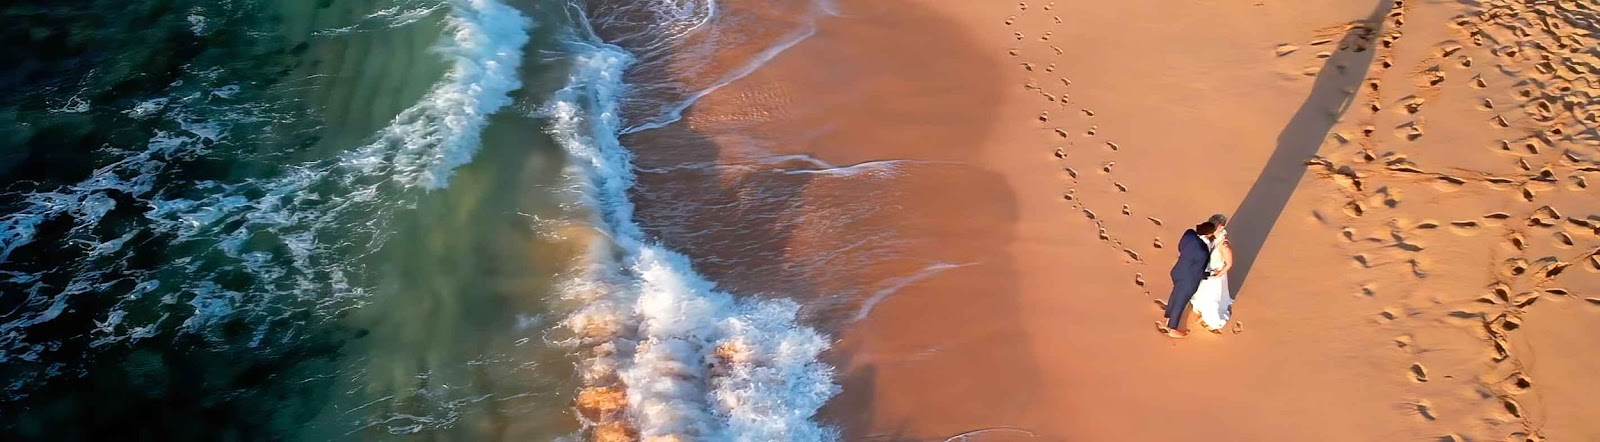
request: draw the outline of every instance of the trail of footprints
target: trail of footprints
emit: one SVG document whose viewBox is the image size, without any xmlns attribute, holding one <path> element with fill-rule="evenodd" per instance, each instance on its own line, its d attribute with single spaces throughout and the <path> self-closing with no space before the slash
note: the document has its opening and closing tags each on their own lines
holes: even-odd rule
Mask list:
<svg viewBox="0 0 1600 442">
<path fill-rule="evenodd" d="M 1498 404 L 1493 414 L 1479 417 L 1503 440 L 1543 441 L 1539 418 L 1528 411 L 1521 396 L 1536 391 L 1536 385 L 1512 340 L 1532 308 L 1598 308 L 1600 297 L 1575 293 L 1561 284 L 1573 275 L 1600 272 L 1600 214 L 1565 213 L 1556 204 L 1590 201 L 1583 210 L 1596 210 L 1594 196 L 1584 196 L 1599 170 L 1600 95 L 1589 92 L 1600 80 L 1600 61 L 1594 52 L 1600 19 L 1593 6 L 1574 1 L 1522 2 L 1487 0 L 1453 22 L 1462 40 L 1440 42 L 1406 74 L 1413 92 L 1385 106 L 1380 76 L 1395 65 L 1391 49 L 1400 37 L 1406 7 L 1398 0 L 1389 15 L 1362 98 L 1365 104 L 1345 113 L 1344 128 L 1333 133 L 1325 155 L 1306 160 L 1311 172 L 1344 193 L 1342 237 L 1351 248 L 1356 265 L 1366 269 L 1400 269 L 1418 280 L 1429 278 L 1426 238 L 1447 231 L 1461 241 L 1474 237 L 1495 241 L 1493 270 L 1481 295 L 1448 302 L 1435 312 L 1388 308 L 1378 314 L 1384 321 L 1400 321 L 1416 316 L 1453 322 L 1483 339 L 1486 368 L 1478 375 L 1477 395 Z M 1475 105 L 1491 128 L 1505 136 L 1486 147 L 1505 157 L 1504 168 L 1485 170 L 1419 164 L 1404 152 L 1426 135 L 1426 110 L 1452 81 L 1462 81 L 1473 91 L 1490 91 L 1490 78 L 1510 80 L 1512 97 L 1480 96 Z M 1522 208 L 1512 212 L 1490 212 L 1471 219 L 1407 221 L 1404 190 L 1444 194 L 1469 186 L 1483 187 L 1504 194 Z M 1404 374 L 1418 384 L 1437 380 L 1420 354 Z M 1433 407 L 1425 398 L 1406 401 L 1408 410 L 1428 422 L 1439 420 Z M 1375 127 L 1381 116 L 1404 118 L 1385 138 Z M 1396 347 L 1409 350 L 1417 344 L 1405 333 L 1394 340 Z M 1278 56 L 1293 54 L 1300 47 L 1286 44 L 1275 49 Z M 1439 440 L 1468 440 L 1463 433 L 1449 432 Z M 1492 56 L 1491 63 L 1476 63 L 1473 54 Z M 1362 287 L 1362 296 L 1376 296 L 1374 288 Z M 1327 44 L 1327 39 L 1319 39 L 1308 46 Z"/>
<path fill-rule="evenodd" d="M 1147 296 L 1159 303 L 1149 291 L 1144 275 L 1146 264 L 1143 251 L 1148 247 L 1159 249 L 1166 246 L 1159 236 L 1137 241 L 1121 236 L 1115 226 L 1125 221 L 1147 222 L 1160 227 L 1161 218 L 1140 212 L 1126 197 L 1135 189 L 1118 179 L 1116 155 L 1123 147 L 1119 143 L 1109 140 L 1094 123 L 1096 112 L 1073 101 L 1070 94 L 1071 80 L 1056 73 L 1057 63 L 1065 54 L 1065 49 L 1049 43 L 1054 31 L 1046 31 L 1035 40 L 1048 48 L 1048 52 L 1024 54 L 1022 48 L 1010 48 L 1007 54 L 1023 59 L 1019 63 L 1022 69 L 1033 74 L 1048 74 L 1041 78 L 1029 78 L 1023 87 L 1039 96 L 1044 104 L 1035 118 L 1056 142 L 1051 148 L 1067 184 L 1062 199 L 1094 226 L 1096 237 L 1133 268 L 1132 283 Z M 1090 202 L 1080 197 L 1079 190 L 1088 186 L 1101 186 L 1123 200 L 1108 205 L 1102 202 Z M 1020 2 L 1016 14 L 1005 19 L 1005 25 L 1015 25 L 1031 9 L 1028 3 Z M 1060 25 L 1062 21 L 1059 15 L 1051 15 L 1046 25 Z M 1040 8 L 1050 15 L 1056 5 L 1051 1 Z M 1019 42 L 1028 38 L 1021 31 L 1012 34 Z M 1083 149 L 1100 149 L 1093 155 L 1087 154 Z M 1091 157 L 1103 157 L 1099 161 Z"/>
</svg>

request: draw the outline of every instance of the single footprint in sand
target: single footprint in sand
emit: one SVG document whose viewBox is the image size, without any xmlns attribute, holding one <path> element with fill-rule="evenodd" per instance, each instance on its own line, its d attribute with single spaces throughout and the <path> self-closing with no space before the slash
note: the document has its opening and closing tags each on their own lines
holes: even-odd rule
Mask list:
<svg viewBox="0 0 1600 442">
<path fill-rule="evenodd" d="M 1413 379 L 1418 382 L 1428 382 L 1429 380 L 1425 367 L 1419 363 L 1413 363 L 1410 367 L 1410 373 Z"/>
<path fill-rule="evenodd" d="M 1013 25 L 1015 22 L 1017 17 L 1015 16 L 1010 16 L 1003 22 L 1007 25 Z"/>
<path fill-rule="evenodd" d="M 1107 174 L 1111 173 L 1116 163 L 1115 161 L 1111 161 L 1104 164 L 1102 168 L 1102 172 Z"/>
<path fill-rule="evenodd" d="M 1438 419 L 1428 401 L 1424 400 L 1419 400 L 1416 402 L 1410 403 L 1416 413 L 1420 416 L 1429 421 L 1434 421 Z"/>
<path fill-rule="evenodd" d="M 1008 54 L 1011 56 L 1018 56 L 1020 52 L 1018 49 L 1014 48 L 1008 50 Z"/>
<path fill-rule="evenodd" d="M 1024 62 L 1020 64 L 1025 70 L 1030 71 L 1034 71 L 1034 64 L 1029 62 Z"/>
<path fill-rule="evenodd" d="M 1047 31 L 1039 37 L 1040 42 L 1041 41 L 1048 41 L 1052 34 L 1052 32 L 1048 31 Z"/>
<path fill-rule="evenodd" d="M 1039 121 L 1044 122 L 1050 121 L 1049 120 L 1049 112 L 1047 111 L 1042 111 L 1038 117 Z"/>
<path fill-rule="evenodd" d="M 1504 272 L 1505 273 L 1510 276 L 1520 276 L 1524 274 L 1528 271 L 1529 264 L 1527 260 L 1519 257 L 1506 260 L 1503 264 Z"/>
<path fill-rule="evenodd" d="M 1097 126 L 1092 126 L 1086 130 L 1085 133 L 1088 136 L 1093 136 L 1097 134 Z"/>
<path fill-rule="evenodd" d="M 1231 330 L 1235 334 L 1241 334 L 1244 330 L 1244 326 L 1242 321 L 1238 321 L 1236 320 Z"/>
<path fill-rule="evenodd" d="M 1513 399 L 1508 397 L 1504 398 L 1501 398 L 1504 409 L 1514 417 L 1520 419 L 1524 417 L 1521 405 Z"/>
<path fill-rule="evenodd" d="M 1016 40 L 1023 40 L 1025 37 L 1023 33 L 1019 31 L 1020 32 L 1014 32 L 1013 34 Z"/>
<path fill-rule="evenodd" d="M 1056 65 L 1055 63 L 1051 63 L 1046 66 L 1045 71 L 1048 72 L 1054 72 L 1056 69 Z"/>
<path fill-rule="evenodd" d="M 1113 184 L 1118 191 L 1124 193 L 1128 192 L 1128 188 L 1126 186 L 1119 182 L 1114 182 Z"/>
<path fill-rule="evenodd" d="M 1059 137 L 1063 138 L 1067 138 L 1069 135 L 1069 133 L 1063 129 L 1057 128 L 1053 130 Z"/>
<path fill-rule="evenodd" d="M 1106 142 L 1107 147 L 1114 151 L 1120 150 L 1120 146 L 1116 143 L 1107 141 L 1109 142 Z"/>
<path fill-rule="evenodd" d="M 1153 239 L 1153 247 L 1157 249 L 1161 249 L 1165 247 L 1162 241 L 1159 237 L 1157 237 Z"/>
<path fill-rule="evenodd" d="M 1154 225 L 1159 226 L 1163 225 L 1163 221 L 1158 218 L 1152 217 L 1147 217 L 1147 220 L 1151 221 Z"/>
<path fill-rule="evenodd" d="M 1497 115 L 1490 120 L 1494 127 L 1505 128 L 1511 127 L 1509 123 L 1502 115 Z"/>
<path fill-rule="evenodd" d="M 1082 109 L 1082 112 L 1087 116 L 1091 117 L 1095 116 L 1095 112 L 1089 109 Z"/>
<path fill-rule="evenodd" d="M 1296 51 L 1300 48 L 1294 45 L 1288 44 L 1279 44 L 1274 50 L 1276 56 L 1283 57 Z"/>
<path fill-rule="evenodd" d="M 1511 393 L 1522 393 L 1529 389 L 1533 386 L 1531 378 L 1522 373 L 1515 373 L 1502 382 L 1502 389 Z"/>
<path fill-rule="evenodd" d="M 1484 80 L 1481 75 L 1473 78 L 1471 83 L 1472 87 L 1479 89 L 1487 88 L 1487 84 L 1485 80 Z"/>
<path fill-rule="evenodd" d="M 1126 204 L 1125 203 L 1122 207 L 1122 214 L 1126 216 L 1131 216 L 1131 209 L 1130 205 Z"/>
<path fill-rule="evenodd" d="M 1137 286 L 1142 287 L 1146 287 L 1146 282 L 1142 276 L 1142 273 L 1135 273 L 1135 282 Z"/>
</svg>

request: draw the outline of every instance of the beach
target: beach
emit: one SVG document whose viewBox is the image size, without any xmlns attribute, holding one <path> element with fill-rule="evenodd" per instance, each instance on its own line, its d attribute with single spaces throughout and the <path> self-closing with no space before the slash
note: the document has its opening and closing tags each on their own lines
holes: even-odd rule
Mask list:
<svg viewBox="0 0 1600 442">
<path fill-rule="evenodd" d="M 123 8 L 26 2 L 0 8 L 23 31 L 0 36 L 21 61 L 0 75 L 0 293 L 0 435 L 9 440 L 144 439 L 176 440 L 1015 441 L 1270 440 L 1600 441 L 1600 379 L 1600 203 L 1591 184 L 1600 178 L 1600 13 L 1592 2 L 1224 1 L 715 0 L 371 0 L 306 3 L 138 0 Z M 1231 319 L 1213 332 L 1189 314 L 1178 339 L 1160 329 L 1180 237 L 1215 213 L 1229 217 Z"/>
<path fill-rule="evenodd" d="M 821 413 L 851 440 L 941 440 L 966 433 L 973 440 L 1152 440 L 1180 437 L 1233 440 L 1586 440 L 1598 434 L 1581 393 L 1595 388 L 1582 374 L 1597 367 L 1584 330 L 1596 323 L 1595 205 L 1587 187 L 1596 170 L 1590 58 L 1593 11 L 1584 5 L 1450 4 L 1319 2 L 1041 2 L 841 1 L 814 34 L 753 74 L 699 101 L 701 112 L 750 108 L 749 97 L 781 97 L 784 121 L 741 132 L 834 164 L 906 161 L 892 184 L 896 198 L 875 212 L 894 229 L 910 262 L 847 270 L 868 294 L 839 309 L 860 314 L 837 328 L 839 342 L 827 355 L 838 369 L 842 391 Z M 1234 322 L 1220 335 L 1195 327 L 1188 339 L 1172 340 L 1155 331 L 1179 234 L 1213 213 L 1227 213 L 1236 254 Z M 807 258 L 805 239 L 790 239 L 792 257 Z"/>
</svg>

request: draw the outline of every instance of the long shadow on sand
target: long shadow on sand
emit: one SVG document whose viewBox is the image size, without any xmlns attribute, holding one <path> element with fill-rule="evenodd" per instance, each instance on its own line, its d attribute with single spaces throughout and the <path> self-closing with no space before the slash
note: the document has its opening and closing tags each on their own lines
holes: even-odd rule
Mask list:
<svg viewBox="0 0 1600 442">
<path fill-rule="evenodd" d="M 927 7 L 901 0 L 843 1 L 844 16 L 821 18 L 818 34 L 785 52 L 756 72 L 698 100 L 677 123 L 629 134 L 621 140 L 636 156 L 637 185 L 630 196 L 638 205 L 637 218 L 654 240 L 691 257 L 697 270 L 729 292 L 743 296 L 792 298 L 803 304 L 803 321 L 837 337 L 825 359 L 837 369 L 842 392 L 821 412 L 821 420 L 842 430 L 844 440 L 939 440 L 973 428 L 1006 424 L 1026 410 L 1027 388 L 1037 383 L 1031 350 L 1019 324 L 1018 289 L 1007 247 L 1017 215 L 1016 200 L 1003 176 L 974 166 L 1000 107 L 999 70 L 973 38 Z M 628 78 L 651 100 L 684 99 L 686 90 L 657 78 L 665 73 L 681 84 L 705 84 L 704 72 L 727 71 L 759 51 L 746 46 L 770 42 L 772 24 L 751 17 L 785 17 L 765 2 L 719 2 L 721 19 L 663 51 L 643 54 Z M 924 278 L 912 277 L 933 264 L 975 264 Z M 625 35 L 630 30 L 600 28 L 601 35 Z"/>
<path fill-rule="evenodd" d="M 1336 51 L 1327 61 L 1316 77 L 1312 91 L 1279 135 L 1276 148 L 1240 205 L 1233 213 L 1229 229 L 1234 251 L 1235 263 L 1230 276 L 1230 292 L 1237 297 L 1272 229 L 1284 210 L 1306 170 L 1304 161 L 1315 154 L 1343 113 L 1354 100 L 1377 51 L 1373 46 L 1375 37 L 1382 32 L 1386 13 L 1391 10 L 1392 0 L 1380 0 L 1368 17 L 1352 26 L 1340 42 L 1339 47 L 1349 49 Z"/>
</svg>

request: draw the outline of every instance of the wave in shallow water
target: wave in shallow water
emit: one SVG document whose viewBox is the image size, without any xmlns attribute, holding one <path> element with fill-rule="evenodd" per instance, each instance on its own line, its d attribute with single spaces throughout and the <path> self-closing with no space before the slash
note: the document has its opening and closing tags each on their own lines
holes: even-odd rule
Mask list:
<svg viewBox="0 0 1600 442">
<path fill-rule="evenodd" d="M 549 131 L 572 157 L 570 173 L 582 184 L 587 205 L 595 211 L 595 226 L 610 240 L 596 244 L 590 268 L 567 291 L 585 306 L 566 321 L 592 355 L 582 373 L 590 385 L 602 387 L 619 383 L 624 387 L 634 430 L 642 437 L 676 437 L 693 440 L 832 440 L 837 433 L 811 420 L 818 409 L 837 392 L 832 369 L 817 358 L 829 345 L 824 336 L 796 322 L 799 305 L 791 301 L 735 297 L 717 289 L 713 283 L 694 272 L 688 258 L 648 240 L 634 218 L 634 206 L 626 194 L 634 181 L 630 153 L 620 144 L 623 73 L 634 60 L 628 52 L 585 35 L 567 43 L 576 64 L 569 83 L 543 111 L 553 120 Z"/>
</svg>

